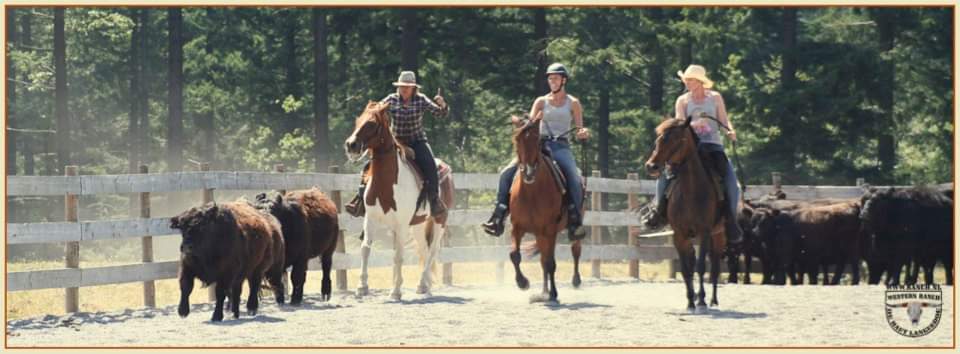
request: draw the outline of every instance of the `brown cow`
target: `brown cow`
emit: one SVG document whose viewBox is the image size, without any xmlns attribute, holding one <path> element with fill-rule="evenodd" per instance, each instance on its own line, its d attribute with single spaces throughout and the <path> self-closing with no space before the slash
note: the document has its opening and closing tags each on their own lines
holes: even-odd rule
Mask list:
<svg viewBox="0 0 960 354">
<path fill-rule="evenodd" d="M 278 303 L 282 305 L 284 292 L 281 278 L 284 259 L 284 245 L 279 222 L 272 215 L 258 210 L 245 200 L 194 207 L 171 219 L 171 228 L 181 230 L 182 235 L 180 272 L 179 276 L 181 295 L 178 313 L 183 318 L 190 313 L 189 298 L 194 286 L 194 278 L 200 279 L 205 286 L 215 282 L 216 300 L 212 321 L 223 321 L 223 306 L 226 295 L 230 294 L 230 304 L 235 318 L 239 318 L 239 303 L 243 280 L 247 278 L 250 289 L 247 308 L 250 315 L 255 315 L 259 305 L 259 291 L 265 275 L 274 291 Z"/>
<path fill-rule="evenodd" d="M 290 303 L 296 305 L 302 302 L 304 286 L 309 259 L 320 256 L 323 275 L 321 286 L 321 298 L 324 302 L 330 299 L 332 291 L 330 274 L 333 254 L 336 248 L 339 229 L 337 207 L 326 195 L 316 188 L 305 190 L 289 191 L 284 196 L 278 195 L 269 199 L 265 193 L 257 195 L 257 205 L 269 211 L 281 222 L 286 249 L 284 269 L 292 267 L 291 278 L 293 290 Z"/>
</svg>

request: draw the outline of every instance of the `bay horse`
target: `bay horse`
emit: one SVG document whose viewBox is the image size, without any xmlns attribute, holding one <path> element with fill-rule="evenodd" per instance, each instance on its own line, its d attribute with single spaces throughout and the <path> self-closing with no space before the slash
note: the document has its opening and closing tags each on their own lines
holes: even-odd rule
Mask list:
<svg viewBox="0 0 960 354">
<path fill-rule="evenodd" d="M 718 306 L 717 289 L 720 268 L 719 263 L 726 245 L 724 225 L 724 216 L 720 211 L 720 201 L 718 193 L 698 152 L 699 139 L 690 126 L 692 117 L 669 119 L 662 122 L 656 129 L 657 136 L 654 151 L 645 164 L 646 171 L 653 177 L 659 177 L 666 164 L 675 177 L 667 191 L 667 220 L 673 231 L 672 239 L 680 260 L 681 268 L 687 292 L 688 311 L 706 310 L 704 280 L 707 252 L 711 261 L 711 278 L 713 289 L 711 306 Z M 693 272 L 695 266 L 700 278 L 699 299 L 695 307 L 694 302 Z M 695 237 L 700 239 L 699 256 L 695 254 L 693 244 Z"/>
<path fill-rule="evenodd" d="M 412 238 L 416 241 L 416 248 L 421 258 L 423 267 L 417 293 L 429 295 L 433 280 L 432 266 L 437 255 L 446 227 L 446 215 L 436 218 L 429 214 L 421 202 L 422 183 L 412 159 L 412 152 L 397 141 L 391 132 L 388 104 L 370 101 L 364 111 L 356 118 L 354 132 L 344 141 L 347 154 L 356 155 L 367 151 L 372 157 L 370 167 L 364 178 L 369 180 L 364 199 L 366 210 L 363 226 L 364 237 L 361 243 L 361 272 L 357 296 L 369 295 L 368 276 L 369 255 L 374 241 L 392 239 L 394 248 L 393 281 L 394 286 L 390 295 L 393 300 L 400 301 L 401 297 L 403 253 L 405 244 Z M 454 190 L 452 173 L 441 173 L 439 181 L 441 198 L 446 205 L 453 205 Z M 437 158 L 438 169 L 449 171 L 449 167 Z"/>
<path fill-rule="evenodd" d="M 515 271 L 517 286 L 523 290 L 529 289 L 529 281 L 522 273 L 520 268 L 521 254 L 521 240 L 526 233 L 534 233 L 536 252 L 540 254 L 540 261 L 543 272 L 543 286 L 542 293 L 531 296 L 531 302 L 556 302 L 558 295 L 554 278 L 556 269 L 555 252 L 557 234 L 567 226 L 567 209 L 563 201 L 562 186 L 558 185 L 551 172 L 542 152 L 539 131 L 541 116 L 525 121 L 522 126 L 516 129 L 512 138 L 517 157 L 519 178 L 515 178 L 511 187 L 509 206 L 512 229 L 512 249 L 510 256 Z M 573 285 L 578 288 L 581 282 L 579 270 L 579 260 L 581 253 L 581 240 L 571 242 L 574 265 Z"/>
</svg>

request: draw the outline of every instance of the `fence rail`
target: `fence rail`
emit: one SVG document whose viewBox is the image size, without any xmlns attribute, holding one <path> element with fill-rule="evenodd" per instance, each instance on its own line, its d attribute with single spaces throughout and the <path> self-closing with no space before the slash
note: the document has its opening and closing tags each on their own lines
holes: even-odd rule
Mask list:
<svg viewBox="0 0 960 354">
<path fill-rule="evenodd" d="M 7 223 L 6 244 L 67 243 L 68 264 L 66 269 L 17 272 L 7 273 L 7 291 L 65 288 L 68 311 L 76 311 L 77 295 L 75 289 L 79 287 L 136 282 L 144 282 L 145 305 L 153 306 L 153 280 L 177 278 L 178 262 L 152 262 L 152 247 L 147 247 L 149 237 L 178 234 L 169 227 L 169 218 L 154 218 L 149 216 L 149 193 L 204 191 L 204 200 L 212 200 L 213 190 L 289 190 L 316 186 L 328 193 L 340 205 L 340 191 L 352 192 L 359 181 L 357 174 L 340 174 L 335 166 L 330 173 L 301 173 L 209 171 L 203 166 L 202 171 L 147 174 L 73 176 L 8 176 L 7 196 L 67 196 L 68 203 L 75 206 L 77 196 L 140 193 L 141 218 L 124 220 L 33 223 Z M 583 246 L 582 261 L 592 261 L 592 275 L 599 276 L 600 261 L 628 261 L 630 276 L 637 277 L 637 262 L 658 262 L 676 259 L 675 249 L 666 242 L 670 232 L 645 235 L 640 239 L 628 236 L 628 244 L 618 245 L 601 244 L 599 236 Z M 144 238 L 144 263 L 94 268 L 82 268 L 70 262 L 70 244 L 77 248 L 80 241 Z M 757 198 L 777 188 L 793 199 L 840 198 L 858 198 L 864 192 L 861 186 L 821 186 L 779 185 L 779 174 L 774 174 L 774 185 L 750 185 L 745 194 L 745 198 Z M 656 181 L 639 179 L 635 173 L 624 179 L 592 177 L 587 178 L 587 189 L 597 201 L 603 194 L 625 194 L 629 196 L 631 209 L 638 205 L 637 195 L 653 195 Z M 442 247 L 437 262 L 446 265 L 467 262 L 493 262 L 500 269 L 508 259 L 509 245 L 478 247 Z M 601 211 L 598 203 L 592 203 L 594 208 L 585 215 L 584 225 L 593 226 L 595 235 L 599 227 L 626 226 L 632 236 L 640 222 L 636 214 L 628 211 Z M 498 186 L 498 174 L 463 173 L 455 176 L 457 190 L 490 191 Z M 359 255 L 344 252 L 342 232 L 333 266 L 337 273 L 337 288 L 346 290 L 345 270 L 359 268 Z M 451 210 L 447 224 L 455 226 L 472 226 L 481 224 L 489 215 L 489 210 Z M 340 214 L 340 230 L 354 233 L 362 230 L 362 219 Z M 375 250 L 370 257 L 371 267 L 392 265 L 392 252 Z M 444 266 L 443 279 L 452 281 L 452 266 Z M 558 260 L 571 260 L 570 252 L 557 252 Z M 953 189 L 952 182 L 934 186 L 940 190 Z M 406 264 L 417 264 L 416 257 L 407 257 Z M 318 261 L 313 259 L 310 269 L 320 269 Z M 276 171 L 283 171 L 282 165 L 278 165 Z"/>
</svg>

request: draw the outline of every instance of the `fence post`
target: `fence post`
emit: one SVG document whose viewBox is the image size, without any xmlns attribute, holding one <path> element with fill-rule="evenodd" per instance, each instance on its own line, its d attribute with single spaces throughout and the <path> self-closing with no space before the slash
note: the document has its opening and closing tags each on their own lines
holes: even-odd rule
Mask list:
<svg viewBox="0 0 960 354">
<path fill-rule="evenodd" d="M 865 179 L 863 178 L 857 178 L 856 181 L 856 186 L 860 187 L 862 188 L 865 184 Z"/>
<path fill-rule="evenodd" d="M 594 247 L 595 251 L 601 243 L 601 235 L 602 231 L 600 226 L 595 225 L 591 227 L 591 243 Z M 598 192 L 591 192 L 591 211 L 601 211 L 601 203 L 602 193 Z M 592 277 L 596 278 L 600 278 L 601 274 L 600 268 L 601 264 L 601 260 L 595 259 L 591 261 Z M 596 170 L 592 170 L 592 178 L 597 178 L 601 177 L 600 171 Z M 592 253 L 596 256 L 601 253 L 596 251 Z"/>
<path fill-rule="evenodd" d="M 782 186 L 781 183 L 781 173 L 779 172 L 772 172 L 772 181 L 773 187 L 775 192 L 781 191 Z"/>
<path fill-rule="evenodd" d="M 339 291 L 347 291 L 347 270 L 343 269 L 336 269 L 336 286 Z M 338 238 L 335 252 L 343 256 L 345 255 L 345 244 L 344 233 L 341 229 L 338 233 Z M 340 190 L 335 190 L 331 192 L 331 198 L 337 207 L 338 213 L 338 219 L 341 210 L 343 210 Z M 329 172 L 333 174 L 338 174 L 340 171 L 339 166 L 329 166 Z"/>
<path fill-rule="evenodd" d="M 143 281 L 143 292 L 144 306 L 151 308 L 156 307 L 156 294 L 155 283 L 153 280 Z M 142 263 L 150 263 L 154 262 L 152 236 L 147 235 L 141 239 L 142 249 Z M 151 211 L 150 202 L 150 192 L 141 192 L 139 195 L 139 214 L 140 218 L 150 218 Z M 139 167 L 139 173 L 144 174 L 148 174 L 148 166 L 142 163 Z"/>
<path fill-rule="evenodd" d="M 70 222 L 78 222 L 78 205 L 79 199 L 77 194 L 66 193 L 65 198 L 65 221 Z M 66 268 L 79 268 L 79 240 L 72 242 L 67 242 L 65 246 L 65 264 Z M 70 313 L 77 312 L 79 307 L 79 293 L 77 287 L 70 287 L 65 289 L 65 312 Z M 78 166 L 72 166 L 66 166 L 65 173 L 66 176 L 78 176 Z"/>
<path fill-rule="evenodd" d="M 504 284 L 505 265 L 505 261 L 500 261 L 496 263 L 495 270 L 495 276 L 497 284 Z M 500 246 L 504 244 L 503 240 L 506 236 L 503 237 L 497 237 L 495 243 L 496 246 Z M 506 235 L 510 234 L 505 232 Z"/>
<path fill-rule="evenodd" d="M 628 270 L 629 276 L 635 279 L 639 279 L 639 259 L 632 259 L 628 261 Z M 637 243 L 635 234 L 638 230 L 638 228 L 634 226 L 627 227 L 627 242 L 628 246 L 635 247 Z M 634 193 L 628 193 L 628 210 L 637 210 L 639 206 L 638 194 Z M 639 181 L 639 173 L 627 173 L 627 181 Z"/>
<path fill-rule="evenodd" d="M 213 189 L 206 188 L 208 189 L 203 189 L 202 196 L 202 205 L 205 205 L 214 201 L 213 193 Z M 208 300 L 212 302 L 216 300 L 216 286 L 208 286 Z M 201 172 L 209 171 L 210 166 L 210 162 L 202 162 L 197 164 Z"/>
</svg>

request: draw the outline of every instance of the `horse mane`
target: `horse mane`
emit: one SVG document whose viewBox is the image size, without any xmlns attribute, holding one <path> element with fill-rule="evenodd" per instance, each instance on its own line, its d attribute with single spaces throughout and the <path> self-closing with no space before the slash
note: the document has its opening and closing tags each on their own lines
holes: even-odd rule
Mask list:
<svg viewBox="0 0 960 354">
<path fill-rule="evenodd" d="M 661 135 L 667 130 L 672 128 L 681 126 L 685 124 L 685 120 L 681 119 L 669 118 L 663 121 L 656 127 L 655 131 L 657 135 Z"/>
<path fill-rule="evenodd" d="M 375 121 L 384 127 L 380 134 L 388 134 L 390 139 L 402 156 L 406 158 L 406 152 L 402 145 L 390 131 L 390 125 L 389 116 L 385 113 L 390 104 L 374 101 L 369 101 L 367 106 L 362 114 L 357 119 L 354 125 L 358 126 L 364 121 L 364 117 L 368 114 L 373 116 Z"/>
<path fill-rule="evenodd" d="M 515 150 L 519 148 L 520 141 L 519 140 L 521 135 L 530 129 L 537 128 L 539 127 L 539 123 L 541 122 L 541 118 L 535 118 L 527 121 L 524 125 L 520 127 L 515 129 L 512 136 L 512 140 Z M 519 151 L 515 151 L 516 154 Z"/>
</svg>

